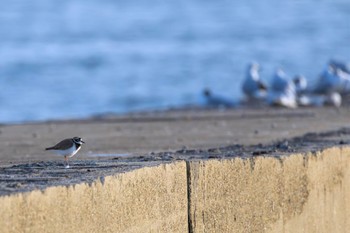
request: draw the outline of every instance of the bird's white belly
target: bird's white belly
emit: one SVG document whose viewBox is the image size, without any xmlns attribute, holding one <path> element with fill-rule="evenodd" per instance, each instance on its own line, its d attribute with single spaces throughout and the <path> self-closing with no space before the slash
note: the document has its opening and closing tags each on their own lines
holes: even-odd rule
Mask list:
<svg viewBox="0 0 350 233">
<path fill-rule="evenodd" d="M 59 155 L 65 156 L 72 157 L 79 151 L 81 147 L 80 146 L 77 150 L 75 145 L 74 144 L 71 148 L 64 150 L 56 150 L 55 153 Z"/>
</svg>

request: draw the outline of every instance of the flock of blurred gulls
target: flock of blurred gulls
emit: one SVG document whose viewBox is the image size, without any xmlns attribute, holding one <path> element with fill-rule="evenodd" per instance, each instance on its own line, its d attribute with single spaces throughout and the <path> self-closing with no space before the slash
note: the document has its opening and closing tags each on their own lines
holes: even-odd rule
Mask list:
<svg viewBox="0 0 350 233">
<path fill-rule="evenodd" d="M 301 75 L 297 75 L 293 78 L 289 78 L 284 71 L 280 68 L 276 70 L 269 84 L 265 83 L 260 76 L 260 65 L 254 61 L 248 66 L 245 79 L 242 84 L 242 91 L 245 97 L 240 103 L 231 100 L 214 94 L 208 89 L 203 90 L 204 101 L 206 106 L 217 107 L 236 107 L 240 105 L 258 104 L 273 106 L 279 106 L 289 108 L 296 108 L 299 106 L 331 106 L 340 107 L 344 96 L 350 94 L 350 66 L 346 63 L 334 60 L 330 60 L 323 71 L 317 79 L 314 85 L 309 85 L 306 78 Z"/>
</svg>

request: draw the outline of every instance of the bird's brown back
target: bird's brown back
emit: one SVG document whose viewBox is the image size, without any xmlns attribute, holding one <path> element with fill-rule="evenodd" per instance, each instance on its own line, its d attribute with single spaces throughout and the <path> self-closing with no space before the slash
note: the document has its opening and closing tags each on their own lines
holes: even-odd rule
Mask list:
<svg viewBox="0 0 350 233">
<path fill-rule="evenodd" d="M 75 143 L 71 140 L 73 139 L 65 139 L 63 140 L 55 145 L 55 146 L 47 148 L 45 149 L 48 150 L 65 150 L 70 148 Z"/>
</svg>

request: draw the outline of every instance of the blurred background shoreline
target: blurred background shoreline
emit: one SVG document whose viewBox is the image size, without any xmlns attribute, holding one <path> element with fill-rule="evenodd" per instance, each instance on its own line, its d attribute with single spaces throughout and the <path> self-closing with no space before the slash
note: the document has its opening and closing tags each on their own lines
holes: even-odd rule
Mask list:
<svg viewBox="0 0 350 233">
<path fill-rule="evenodd" d="M 190 1 L 181 0 L 169 2 L 157 1 L 138 1 L 80 0 L 72 1 L 34 0 L 29 2 L 15 1 L 0 1 L 4 6 L 0 10 L 0 123 L 12 123 L 58 119 L 87 118 L 96 114 L 109 113 L 123 114 L 133 112 L 161 110 L 199 104 L 199 99 L 204 88 L 208 87 L 215 92 L 236 101 L 242 99 L 241 85 L 245 76 L 247 64 L 252 61 L 258 61 L 262 67 L 261 78 L 267 82 L 271 79 L 276 68 L 282 67 L 290 78 L 299 73 L 303 75 L 311 82 L 315 80 L 331 58 L 350 61 L 350 30 L 348 24 L 350 17 L 350 3 L 344 0 L 326 1 L 291 1 L 283 2 L 272 0 L 268 3 L 250 0 L 242 2 L 218 1 L 213 2 L 196 0 Z"/>
</svg>

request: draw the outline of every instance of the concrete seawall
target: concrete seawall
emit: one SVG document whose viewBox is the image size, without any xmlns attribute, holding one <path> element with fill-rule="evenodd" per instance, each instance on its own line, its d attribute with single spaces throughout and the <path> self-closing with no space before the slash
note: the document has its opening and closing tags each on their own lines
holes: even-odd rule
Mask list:
<svg viewBox="0 0 350 233">
<path fill-rule="evenodd" d="M 99 180 L 91 184 L 80 184 L 68 187 L 50 187 L 43 192 L 39 191 L 0 197 L 0 232 L 109 232 L 184 232 L 188 231 L 187 220 L 187 183 L 185 162 L 179 162 L 171 164 L 161 165 L 155 167 L 148 167 L 117 175 L 106 177 L 103 182 Z"/>
<path fill-rule="evenodd" d="M 346 232 L 350 227 L 350 175 L 349 171 L 350 159 L 350 148 L 331 148 L 315 154 L 310 153 L 306 155 L 297 154 L 280 158 L 262 157 L 246 160 L 241 159 L 217 161 L 216 160 L 191 162 L 190 205 L 190 220 L 193 232 L 323 232 Z"/>
<path fill-rule="evenodd" d="M 147 167 L 105 178 L 103 182 L 99 180 L 91 184 L 79 184 L 67 187 L 50 187 L 43 191 L 35 191 L 0 197 L 0 232 L 346 232 L 350 227 L 350 148 L 338 146 L 312 153 L 291 155 L 279 157 L 264 157 L 260 156 L 247 159 L 240 158 L 182 161 L 151 167 Z"/>
</svg>

